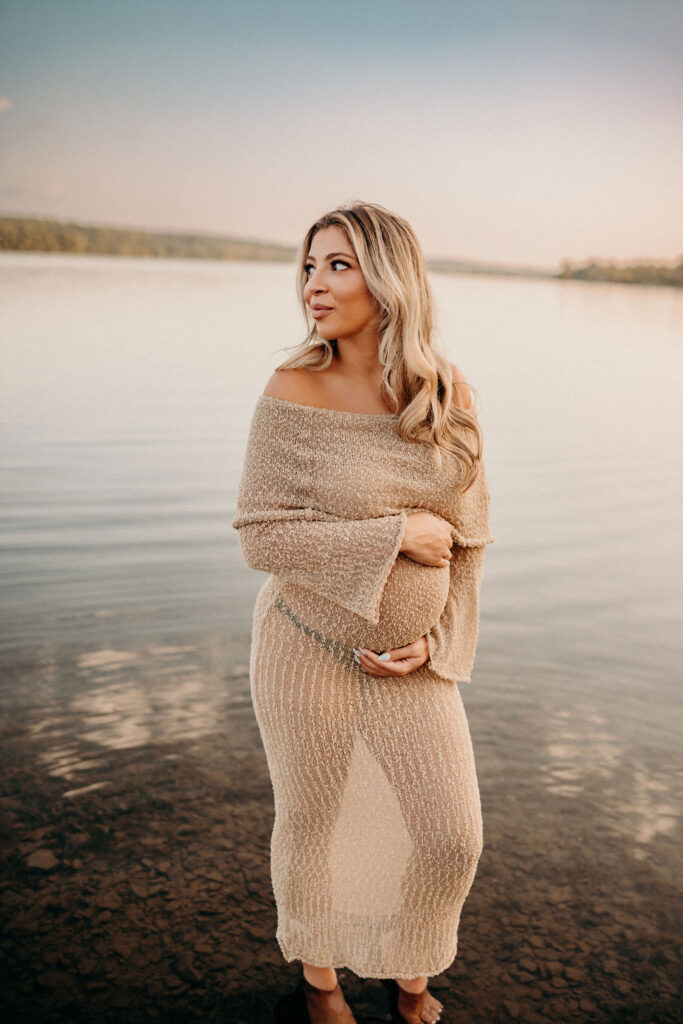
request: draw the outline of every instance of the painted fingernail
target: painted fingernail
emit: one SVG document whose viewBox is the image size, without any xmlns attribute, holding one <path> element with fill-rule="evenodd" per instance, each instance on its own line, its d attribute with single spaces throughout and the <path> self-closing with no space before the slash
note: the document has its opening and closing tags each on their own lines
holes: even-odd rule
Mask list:
<svg viewBox="0 0 683 1024">
<path fill-rule="evenodd" d="M 386 661 L 390 659 L 390 655 L 389 652 L 385 652 L 378 656 L 378 660 L 382 661 Z"/>
</svg>

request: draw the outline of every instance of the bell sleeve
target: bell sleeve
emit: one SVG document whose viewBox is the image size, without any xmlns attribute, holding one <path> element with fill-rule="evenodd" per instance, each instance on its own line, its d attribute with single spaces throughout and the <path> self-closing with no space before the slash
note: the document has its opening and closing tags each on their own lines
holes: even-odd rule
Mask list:
<svg viewBox="0 0 683 1024">
<path fill-rule="evenodd" d="M 312 509 L 305 508 L 258 516 L 238 515 L 233 521 L 233 527 L 239 530 L 240 547 L 245 561 L 251 568 L 271 573 L 287 581 L 295 582 L 357 614 L 374 624 L 379 623 L 379 609 L 384 588 L 401 546 L 407 516 L 406 512 L 361 520 L 318 520 L 312 517 L 321 514 Z"/>
<path fill-rule="evenodd" d="M 474 661 L 479 629 L 479 600 L 486 543 L 492 542 L 495 537 L 474 546 L 460 546 L 454 543 L 450 565 L 449 592 L 445 607 L 439 619 L 426 635 L 429 654 L 427 666 L 440 677 L 450 682 L 469 682 Z"/>
<path fill-rule="evenodd" d="M 232 526 L 238 531 L 241 552 L 248 566 L 302 586 L 375 624 L 379 623 L 379 609 L 384 588 L 402 544 L 407 514 L 398 508 L 387 514 L 358 519 L 348 518 L 338 512 L 316 507 L 316 490 L 309 449 L 311 438 L 278 419 L 278 413 L 266 402 L 258 402 L 251 424 Z"/>
</svg>

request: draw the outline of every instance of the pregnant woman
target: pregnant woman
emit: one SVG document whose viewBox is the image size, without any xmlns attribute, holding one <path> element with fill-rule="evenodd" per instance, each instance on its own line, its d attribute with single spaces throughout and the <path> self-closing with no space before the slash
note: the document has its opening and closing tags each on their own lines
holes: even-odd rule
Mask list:
<svg viewBox="0 0 683 1024">
<path fill-rule="evenodd" d="M 271 378 L 254 409 L 234 522 L 247 565 L 269 573 L 254 606 L 250 674 L 252 699 L 274 789 L 275 819 L 271 842 L 271 873 L 278 918 L 276 937 L 285 960 L 303 962 L 299 988 L 311 1024 L 354 1024 L 334 968 L 346 967 L 362 978 L 384 979 L 394 1022 L 428 1024 L 439 1020 L 443 1004 L 428 991 L 428 978 L 445 970 L 455 959 L 460 912 L 474 879 L 483 843 L 480 797 L 470 735 L 458 684 L 470 681 L 478 633 L 480 593 L 485 546 L 494 540 L 489 531 L 489 492 L 482 458 L 483 436 L 464 379 L 433 343 L 433 299 L 420 246 L 408 222 L 378 205 L 357 202 L 317 219 L 304 238 L 298 268 L 299 299 L 311 331 Z"/>
</svg>

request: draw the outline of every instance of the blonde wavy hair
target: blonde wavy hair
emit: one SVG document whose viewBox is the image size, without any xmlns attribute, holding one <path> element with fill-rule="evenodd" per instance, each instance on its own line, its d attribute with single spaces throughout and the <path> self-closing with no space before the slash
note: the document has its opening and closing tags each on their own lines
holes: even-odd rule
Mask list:
<svg viewBox="0 0 683 1024">
<path fill-rule="evenodd" d="M 377 204 L 354 201 L 347 206 L 324 214 L 307 231 L 298 255 L 297 293 L 309 333 L 290 356 L 277 369 L 300 367 L 323 371 L 330 365 L 337 351 L 337 340 L 326 340 L 319 335 L 304 295 L 307 274 L 304 268 L 314 235 L 321 229 L 336 225 L 344 230 L 357 258 L 368 288 L 378 304 L 379 361 L 382 366 L 382 396 L 395 414 L 403 408 L 397 424 L 398 433 L 407 441 L 432 445 L 438 466 L 442 466 L 441 449 L 451 452 L 460 465 L 460 486 L 466 491 L 476 478 L 483 451 L 483 434 L 475 412 L 468 412 L 459 405 L 450 363 L 434 342 L 435 313 L 433 296 L 421 247 L 413 230 L 406 220 Z M 473 437 L 474 449 L 462 439 L 463 428 Z M 478 390 L 468 383 L 469 390 L 478 397 Z"/>
</svg>

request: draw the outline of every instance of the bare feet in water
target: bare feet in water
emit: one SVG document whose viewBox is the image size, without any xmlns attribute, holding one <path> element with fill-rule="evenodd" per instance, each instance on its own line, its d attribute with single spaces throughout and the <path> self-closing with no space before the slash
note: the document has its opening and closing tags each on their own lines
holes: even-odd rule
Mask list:
<svg viewBox="0 0 683 1024">
<path fill-rule="evenodd" d="M 440 1021 L 440 1015 L 444 1005 L 428 991 L 427 979 L 423 977 L 414 979 L 392 979 L 383 983 L 389 988 L 391 1012 L 397 1012 L 399 1020 L 405 1021 L 405 1024 L 435 1024 Z"/>
<path fill-rule="evenodd" d="M 310 1024 L 358 1024 L 344 996 L 338 981 L 334 968 L 317 968 L 306 965 L 300 982 L 304 998 Z"/>
</svg>

